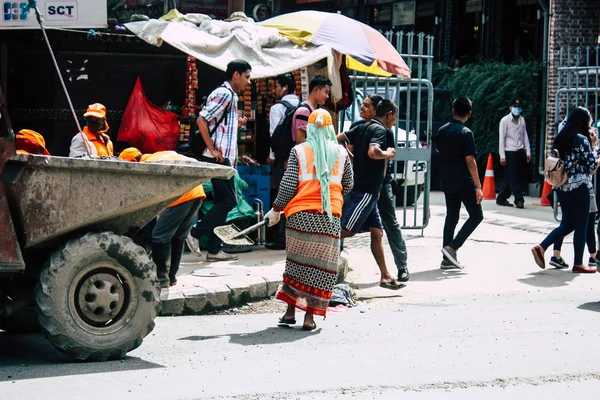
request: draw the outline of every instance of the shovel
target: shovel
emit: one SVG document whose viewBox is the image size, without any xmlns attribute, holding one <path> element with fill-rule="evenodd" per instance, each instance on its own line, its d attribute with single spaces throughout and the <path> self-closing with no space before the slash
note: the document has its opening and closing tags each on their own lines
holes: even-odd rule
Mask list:
<svg viewBox="0 0 600 400">
<path fill-rule="evenodd" d="M 254 241 L 247 236 L 250 233 L 258 229 L 267 224 L 268 224 L 269 220 L 265 218 L 264 220 L 247 228 L 248 229 L 241 230 L 234 224 L 216 227 L 213 230 L 217 237 L 221 240 L 226 244 L 230 246 L 249 246 L 254 245 Z"/>
</svg>

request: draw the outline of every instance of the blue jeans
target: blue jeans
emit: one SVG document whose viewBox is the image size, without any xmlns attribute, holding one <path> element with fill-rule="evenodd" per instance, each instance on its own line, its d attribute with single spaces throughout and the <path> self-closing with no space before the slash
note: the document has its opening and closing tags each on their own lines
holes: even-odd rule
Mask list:
<svg viewBox="0 0 600 400">
<path fill-rule="evenodd" d="M 480 204 L 477 204 L 475 187 L 471 186 L 456 192 L 449 193 L 445 191 L 446 211 L 446 215 L 443 233 L 443 246 L 449 246 L 456 250 L 460 248 L 472 233 L 483 220 L 483 212 Z M 454 236 L 455 230 L 460 218 L 460 214 L 461 204 L 464 204 L 469 215 L 469 217 L 456 236 Z"/>
<path fill-rule="evenodd" d="M 400 225 L 397 220 L 395 212 L 395 207 L 391 183 L 384 183 L 381 189 L 378 201 L 378 207 L 381 219 L 394 259 L 399 274 L 407 268 L 407 253 L 406 244 L 402 236 Z"/>
<path fill-rule="evenodd" d="M 574 231 L 573 243 L 574 249 L 574 265 L 583 265 L 583 255 L 586 239 L 586 233 L 588 226 L 590 203 L 589 190 L 584 183 L 576 189 L 571 191 L 566 191 L 557 190 L 558 200 L 560 204 L 562 215 L 562 219 L 560 225 L 551 232 L 539 245 L 545 250 L 550 246 Z"/>
</svg>

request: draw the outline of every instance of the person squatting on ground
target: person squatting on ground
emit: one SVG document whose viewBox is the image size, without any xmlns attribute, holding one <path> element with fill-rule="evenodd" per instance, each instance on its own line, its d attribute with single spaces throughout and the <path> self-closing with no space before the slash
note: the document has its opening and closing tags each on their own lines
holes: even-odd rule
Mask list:
<svg viewBox="0 0 600 400">
<path fill-rule="evenodd" d="M 439 153 L 442 176 L 442 189 L 444 193 L 446 206 L 446 215 L 443 233 L 443 245 L 442 252 L 444 256 L 440 267 L 443 269 L 464 268 L 458 261 L 457 252 L 483 219 L 481 203 L 483 195 L 475 158 L 477 154 L 472 131 L 465 126 L 465 122 L 471 117 L 472 103 L 468 97 L 459 97 L 454 101 L 452 112 L 454 120 L 441 127 L 438 132 L 437 147 Z M 455 230 L 460 218 L 461 203 L 465 205 L 469 217 L 455 237 Z"/>
<path fill-rule="evenodd" d="M 294 76 L 290 73 L 286 73 L 275 78 L 275 98 L 282 100 L 278 103 L 273 105 L 270 110 L 269 123 L 270 136 L 272 136 L 276 128 L 288 114 L 297 108 L 300 103 L 300 99 L 295 95 L 296 85 Z M 287 167 L 288 159 L 277 159 L 273 151 L 271 151 L 269 157 L 269 162 L 272 167 L 271 183 L 273 188 L 278 188 L 281 182 L 284 173 Z M 272 250 L 281 250 L 285 249 L 285 218 L 283 215 L 279 223 L 279 228 L 277 237 L 274 243 L 267 244 L 265 247 Z M 288 134 L 292 135 L 291 130 Z"/>
<path fill-rule="evenodd" d="M 408 282 L 410 275 L 407 266 L 407 251 L 400 227 L 396 217 L 392 186 L 393 182 L 393 160 L 389 160 L 385 178 L 382 185 L 377 203 L 377 207 L 379 211 L 384 230 L 388 238 L 389 243 L 398 272 L 398 281 L 403 282 Z M 352 123 L 350 129 L 370 121 L 376 116 L 376 107 L 383 98 L 375 94 L 371 94 L 364 99 L 361 105 L 359 116 L 363 119 Z M 394 140 L 394 136 L 388 128 L 386 135 L 387 144 L 386 147 L 395 147 Z M 343 133 L 337 136 L 338 142 L 343 143 L 347 141 L 346 135 Z M 353 146 L 349 144 L 349 151 L 353 153 Z"/>
<path fill-rule="evenodd" d="M 331 116 L 326 110 L 316 110 L 309 115 L 306 142 L 295 146 L 291 152 L 287 169 L 284 175 L 273 208 L 264 216 L 272 227 L 279 221 L 280 212 L 284 211 L 287 218 L 286 235 L 286 262 L 282 285 L 275 297 L 289 304 L 284 316 L 280 318 L 279 323 L 291 325 L 296 323 L 295 312 L 297 308 L 305 311 L 303 330 L 315 330 L 314 315 L 326 316 L 327 309 L 337 277 L 341 227 L 340 218 L 342 213 L 343 195 L 351 191 L 353 184 L 353 175 L 351 163 L 345 149 L 337 144 Z"/>
<path fill-rule="evenodd" d="M 186 238 L 191 230 L 194 219 L 197 215 L 203 201 L 206 197 L 202 185 L 198 185 L 171 204 L 160 214 L 153 228 L 151 237 L 152 257 L 157 267 L 158 284 L 163 288 L 176 285 L 177 281 L 176 275 L 179 269 Z M 172 151 L 165 151 L 143 155 L 137 148 L 127 148 L 120 153 L 119 158 L 131 162 L 154 162 L 165 161 L 178 162 L 183 161 L 198 163 L 195 159 L 184 156 Z"/>
<path fill-rule="evenodd" d="M 595 192 L 593 188 L 590 192 L 590 209 L 588 221 L 588 226 L 586 234 L 586 242 L 588 250 L 590 254 L 588 262 L 588 267 L 594 267 L 598 268 L 598 262 L 596 258 L 597 246 L 595 224 L 596 226 L 596 215 L 598 210 L 595 196 Z M 550 260 L 549 264 L 557 268 L 564 269 L 570 268 L 569 266 L 564 260 L 561 255 L 561 250 L 564 238 L 560 238 L 554 243 L 553 250 L 553 255 Z M 593 128 L 588 131 L 587 137 L 593 148 L 597 148 L 597 128 Z M 558 132 L 560 132 L 566 123 L 566 119 L 559 125 Z"/>
<path fill-rule="evenodd" d="M 562 215 L 561 223 L 542 242 L 531 249 L 536 264 L 542 269 L 546 268 L 544 256 L 545 250 L 552 244 L 574 231 L 573 241 L 574 251 L 574 262 L 572 270 L 575 273 L 596 273 L 596 268 L 583 265 L 583 253 L 585 245 L 588 225 L 590 206 L 590 190 L 593 190 L 592 177 L 599 165 L 598 156 L 587 137 L 591 128 L 591 117 L 589 111 L 582 107 L 577 107 L 571 112 L 564 127 L 558 134 L 554 140 L 553 147 L 564 161 L 564 168 L 567 174 L 567 181 L 561 186 L 556 188 Z M 597 140 L 594 134 L 592 140 Z"/>
<path fill-rule="evenodd" d="M 497 197 L 496 204 L 503 206 L 513 206 L 508 200 L 512 194 L 514 197 L 516 207 L 521 209 L 524 208 L 524 199 L 523 195 L 524 177 L 527 165 L 531 160 L 531 153 L 525 120 L 521 115 L 522 107 L 520 100 L 515 99 L 509 108 L 511 112 L 501 119 L 499 126 L 499 145 L 500 161 L 501 165 L 505 166 L 505 180 L 503 188 Z"/>
<path fill-rule="evenodd" d="M 84 116 L 86 121 L 86 125 L 81 132 L 75 135 L 72 139 L 70 147 L 69 157 L 75 158 L 92 156 L 93 157 L 105 157 L 114 155 L 114 151 L 113 144 L 107 132 L 109 128 L 106 118 L 106 107 L 98 103 L 89 105 Z"/>
<path fill-rule="evenodd" d="M 199 160 L 206 162 L 235 167 L 238 154 L 237 138 L 238 126 L 246 124 L 248 118 L 239 116 L 237 92 L 243 90 L 250 82 L 251 68 L 250 64 L 243 60 L 233 60 L 227 66 L 227 80 L 209 95 L 205 105 L 200 112 L 197 122 L 201 138 L 207 146 Z M 203 218 L 202 223 L 192 229 L 192 236 L 199 238 L 203 236 L 208 236 L 207 253 L 207 261 L 217 261 L 236 260 L 238 256 L 225 253 L 221 250 L 222 242 L 214 232 L 214 228 L 225 224 L 228 212 L 236 205 L 236 192 L 233 178 L 227 179 L 212 178 L 212 182 L 215 198 L 219 200 L 211 210 Z"/>
<path fill-rule="evenodd" d="M 394 279 L 387 269 L 383 247 L 383 228 L 377 204 L 386 173 L 389 160 L 395 159 L 395 147 L 389 147 L 386 139 L 388 130 L 395 126 L 398 108 L 393 101 L 385 99 L 380 101 L 376 108 L 376 115 L 370 122 L 360 125 L 345 133 L 346 138 L 354 151 L 354 158 L 353 169 L 355 177 L 354 187 L 350 195 L 351 201 L 344 204 L 344 210 L 342 220 L 342 240 L 367 230 L 371 233 L 371 251 L 380 270 L 380 286 L 389 289 L 397 290 L 407 286 Z"/>
</svg>

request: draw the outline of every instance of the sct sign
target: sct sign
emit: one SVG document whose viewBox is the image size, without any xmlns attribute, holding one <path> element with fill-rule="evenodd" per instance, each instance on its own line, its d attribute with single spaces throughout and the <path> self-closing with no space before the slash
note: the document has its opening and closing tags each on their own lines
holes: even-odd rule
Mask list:
<svg viewBox="0 0 600 400">
<path fill-rule="evenodd" d="M 85 28 L 102 28 L 107 26 L 107 5 L 106 0 L 80 0 L 62 1 L 50 0 L 46 1 L 42 0 L 38 0 L 37 5 L 39 9 L 46 27 Z M 2 4 L 2 19 L 0 22 L 0 29 L 34 29 L 39 27 L 34 10 L 30 10 L 28 14 L 25 10 L 26 1 L 12 1 L 0 0 Z"/>
</svg>

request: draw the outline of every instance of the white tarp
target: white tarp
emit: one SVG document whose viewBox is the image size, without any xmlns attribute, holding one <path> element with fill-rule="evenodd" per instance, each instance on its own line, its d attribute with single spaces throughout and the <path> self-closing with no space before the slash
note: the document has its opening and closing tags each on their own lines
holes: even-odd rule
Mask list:
<svg viewBox="0 0 600 400">
<path fill-rule="evenodd" d="M 83 0 L 53 1 L 37 0 L 37 6 L 42 16 L 45 27 L 62 28 L 103 28 L 107 27 L 107 4 L 106 0 Z M 21 5 L 27 4 L 27 0 L 11 1 L 2 0 L 2 18 L 0 21 L 0 29 L 31 29 L 40 28 L 34 10 L 30 10 L 29 13 L 23 12 Z"/>
<path fill-rule="evenodd" d="M 252 65 L 252 78 L 255 79 L 275 76 L 279 74 L 305 67 L 323 59 L 327 59 L 329 76 L 333 82 L 332 95 L 334 99 L 341 97 L 341 86 L 339 80 L 339 63 L 336 68 L 336 60 L 330 47 L 309 45 L 299 47 L 278 33 L 276 29 L 263 27 L 252 22 L 213 20 L 202 14 L 189 14 L 182 16 L 177 21 L 154 20 L 135 22 L 124 24 L 128 29 L 137 36 L 152 45 L 160 46 L 163 41 L 191 56 L 216 68 L 224 71 L 228 63 L 235 59 L 244 59 Z"/>
</svg>

